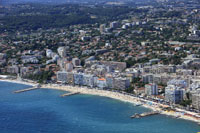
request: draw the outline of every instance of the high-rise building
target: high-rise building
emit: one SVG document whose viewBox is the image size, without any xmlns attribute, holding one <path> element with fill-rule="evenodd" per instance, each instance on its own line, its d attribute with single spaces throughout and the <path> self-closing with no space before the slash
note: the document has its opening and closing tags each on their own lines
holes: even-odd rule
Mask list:
<svg viewBox="0 0 200 133">
<path fill-rule="evenodd" d="M 74 85 L 74 73 L 71 72 L 67 72 L 67 83 L 73 85 Z"/>
<path fill-rule="evenodd" d="M 153 74 L 146 74 L 142 76 L 142 81 L 145 83 L 153 83 Z"/>
<path fill-rule="evenodd" d="M 93 75 L 85 74 L 83 74 L 83 85 L 86 86 L 90 87 L 94 87 L 94 79 Z"/>
<path fill-rule="evenodd" d="M 129 86 L 130 88 L 130 80 L 125 78 L 115 78 L 114 81 L 114 88 L 120 90 L 124 90 L 128 88 Z"/>
<path fill-rule="evenodd" d="M 74 83 L 75 85 L 79 85 L 82 86 L 83 84 L 83 74 L 81 73 L 74 73 Z"/>
<path fill-rule="evenodd" d="M 57 74 L 57 81 L 63 83 L 67 83 L 67 72 L 63 71 L 58 71 Z"/>
<path fill-rule="evenodd" d="M 184 95 L 184 89 L 179 88 L 174 85 L 168 85 L 165 89 L 165 101 L 166 101 L 170 103 L 176 104 L 180 103 L 183 99 Z"/>
<path fill-rule="evenodd" d="M 196 110 L 200 110 L 200 93 L 198 93 L 196 92 L 192 94 L 192 104 L 193 108 L 198 109 Z"/>
<path fill-rule="evenodd" d="M 148 95 L 158 95 L 158 88 L 157 84 L 146 84 L 145 87 L 145 94 Z"/>
<path fill-rule="evenodd" d="M 114 78 L 112 77 L 106 77 L 107 88 L 108 87 L 110 89 L 114 88 Z"/>
</svg>

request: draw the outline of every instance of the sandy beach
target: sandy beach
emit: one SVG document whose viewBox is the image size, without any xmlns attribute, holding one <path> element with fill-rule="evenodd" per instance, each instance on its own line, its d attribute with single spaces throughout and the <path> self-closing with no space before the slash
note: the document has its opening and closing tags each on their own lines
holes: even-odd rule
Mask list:
<svg viewBox="0 0 200 133">
<path fill-rule="evenodd" d="M 27 85 L 34 86 L 38 84 L 34 82 L 21 81 L 17 80 L 5 79 L 0 79 L 0 81 L 6 82 L 15 83 Z"/>
<path fill-rule="evenodd" d="M 124 94 L 117 92 L 110 91 L 104 90 L 90 89 L 86 87 L 85 87 L 67 86 L 69 85 L 62 86 L 55 84 L 45 84 L 40 87 L 43 89 L 52 89 L 65 91 L 72 92 L 80 92 L 81 94 L 85 94 L 102 96 L 111 98 L 119 100 L 126 102 L 132 103 L 133 105 L 137 105 L 139 104 L 146 108 L 148 108 L 152 110 L 153 111 L 158 111 L 162 114 L 174 117 L 177 117 L 181 119 L 189 120 L 195 122 L 200 123 L 200 118 L 197 118 L 190 115 L 192 114 L 200 117 L 200 115 L 199 114 L 182 110 L 179 109 L 180 112 L 167 111 L 163 111 L 161 107 L 164 107 L 165 105 L 158 103 L 157 103 L 139 98 Z M 37 84 L 38 83 L 30 82 L 20 81 L 16 80 L 0 79 L 0 81 L 10 82 L 15 83 L 23 84 L 32 86 L 36 86 Z M 151 103 L 151 105 L 147 104 L 149 102 Z M 188 115 L 183 115 L 187 113 Z M 145 104 L 144 102 L 145 100 Z M 180 113 L 181 112 L 183 113 Z"/>
<path fill-rule="evenodd" d="M 131 103 L 135 105 L 140 104 L 142 104 L 143 107 L 148 108 L 154 111 L 158 111 L 162 114 L 174 117 L 179 117 L 177 118 L 188 120 L 199 123 L 200 121 L 200 119 L 198 118 L 193 117 L 189 115 L 183 115 L 182 113 L 169 111 L 164 111 L 160 108 L 166 106 L 164 105 L 150 101 L 145 100 L 131 96 L 124 94 L 119 93 L 117 92 L 107 91 L 105 90 L 89 89 L 85 87 L 81 87 L 67 86 L 61 86 L 57 85 L 53 84 L 55 85 L 43 85 L 42 88 L 54 89 L 66 91 L 75 92 L 80 92 L 82 94 L 86 94 L 102 96 L 111 98 Z M 145 104 L 142 102 L 141 101 L 151 102 L 152 104 L 153 105 Z M 186 113 L 191 113 L 193 115 L 199 115 L 196 113 L 186 111 L 188 112 Z M 184 110 L 180 110 L 183 112 L 184 112 Z"/>
</svg>

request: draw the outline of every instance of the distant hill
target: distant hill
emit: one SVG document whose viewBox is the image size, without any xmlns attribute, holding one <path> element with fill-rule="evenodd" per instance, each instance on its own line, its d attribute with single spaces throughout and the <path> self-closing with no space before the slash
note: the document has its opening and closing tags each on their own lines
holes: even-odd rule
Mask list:
<svg viewBox="0 0 200 133">
<path fill-rule="evenodd" d="M 145 2 L 156 1 L 154 0 L 0 0 L 0 6 L 1 4 L 3 5 L 8 4 L 6 5 L 11 4 L 27 3 L 36 3 L 51 4 L 56 4 L 71 3 L 92 3 L 90 4 L 95 3 L 100 3 L 115 2 L 137 2 L 141 3 Z"/>
<path fill-rule="evenodd" d="M 34 2 L 41 3 L 45 3 L 56 4 L 60 4 L 65 3 L 68 1 L 66 0 L 0 0 L 2 4 L 5 4 L 3 5 L 7 4 L 11 4 L 26 3 L 36 3 Z"/>
</svg>

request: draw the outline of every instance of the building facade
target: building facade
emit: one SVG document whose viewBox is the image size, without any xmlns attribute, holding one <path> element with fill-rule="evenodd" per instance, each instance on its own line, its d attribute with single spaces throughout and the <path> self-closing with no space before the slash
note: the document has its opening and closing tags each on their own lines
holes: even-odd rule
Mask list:
<svg viewBox="0 0 200 133">
<path fill-rule="evenodd" d="M 63 71 L 59 71 L 58 73 L 57 71 L 57 81 L 63 83 L 67 83 L 67 72 Z"/>
<path fill-rule="evenodd" d="M 165 90 L 165 101 L 170 102 L 168 103 L 176 104 L 180 103 L 183 99 L 184 95 L 184 90 L 176 87 L 177 86 L 171 85 L 170 85 L 166 87 Z"/>
<path fill-rule="evenodd" d="M 158 95 L 158 88 L 157 84 L 146 84 L 145 87 L 145 94 L 150 96 L 151 95 Z"/>
</svg>

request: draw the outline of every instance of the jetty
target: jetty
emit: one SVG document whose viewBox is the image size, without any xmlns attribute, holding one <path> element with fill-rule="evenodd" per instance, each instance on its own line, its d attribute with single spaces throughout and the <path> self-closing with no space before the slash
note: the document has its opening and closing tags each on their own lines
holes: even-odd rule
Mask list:
<svg viewBox="0 0 200 133">
<path fill-rule="evenodd" d="M 37 87 L 31 87 L 33 88 L 29 88 L 20 90 L 14 91 L 14 93 L 20 93 L 33 90 L 40 89 Z"/>
<path fill-rule="evenodd" d="M 20 93 L 33 90 L 34 90 L 38 89 L 42 86 L 39 84 L 33 87 L 19 90 L 13 92 L 16 93 Z"/>
<path fill-rule="evenodd" d="M 139 114 L 137 113 L 131 116 L 131 118 L 140 118 L 149 116 L 156 115 L 160 113 L 159 111 L 154 111 L 152 112 L 147 112 Z"/>
<path fill-rule="evenodd" d="M 73 95 L 80 94 L 80 92 L 72 92 L 70 93 L 66 93 L 61 95 L 61 97 L 69 96 Z"/>
</svg>

